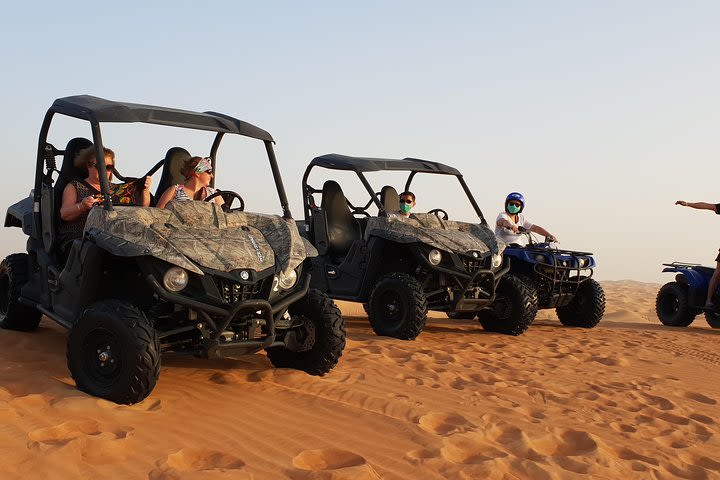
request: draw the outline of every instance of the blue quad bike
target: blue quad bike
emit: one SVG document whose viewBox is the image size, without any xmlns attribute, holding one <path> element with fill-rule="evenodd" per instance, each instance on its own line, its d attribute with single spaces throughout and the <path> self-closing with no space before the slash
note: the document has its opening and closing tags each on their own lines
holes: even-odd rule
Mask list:
<svg viewBox="0 0 720 480">
<path fill-rule="evenodd" d="M 688 327 L 698 314 L 703 313 L 708 324 L 713 328 L 720 328 L 720 310 L 716 307 L 709 309 L 705 309 L 705 302 L 710 280 L 715 268 L 690 263 L 674 262 L 665 264 L 664 272 L 676 272 L 675 281 L 667 283 L 660 288 L 656 300 L 656 313 L 662 324 L 667 326 Z M 716 291 L 713 297 L 713 305 L 720 305 L 720 291 Z"/>
<path fill-rule="evenodd" d="M 591 253 L 561 249 L 547 237 L 543 242 L 539 242 L 531 232 L 522 228 L 519 230 L 528 237 L 528 245 L 522 246 L 511 244 L 505 249 L 504 256 L 510 258 L 510 274 L 519 278 L 536 292 L 538 299 L 538 309 L 555 309 L 559 321 L 566 326 L 589 328 L 595 327 L 603 317 L 605 309 L 605 294 L 600 284 L 591 277 L 596 263 Z"/>
<path fill-rule="evenodd" d="M 558 318 L 563 325 L 575 327 L 592 328 L 598 324 L 604 315 L 605 307 L 605 297 L 604 290 L 598 282 L 591 278 L 596 263 L 591 253 L 560 249 L 546 237 L 544 242 L 539 242 L 531 232 L 521 227 L 520 232 L 528 236 L 528 244 L 524 246 L 510 244 L 504 251 L 504 256 L 510 259 L 510 270 L 508 274 L 519 278 L 537 297 L 538 309 L 555 309 Z M 494 310 L 501 307 L 504 302 L 495 302 L 492 308 L 482 310 L 476 314 L 480 321 L 492 320 L 498 313 Z M 452 318 L 473 318 L 475 313 L 451 312 L 447 315 Z"/>
</svg>

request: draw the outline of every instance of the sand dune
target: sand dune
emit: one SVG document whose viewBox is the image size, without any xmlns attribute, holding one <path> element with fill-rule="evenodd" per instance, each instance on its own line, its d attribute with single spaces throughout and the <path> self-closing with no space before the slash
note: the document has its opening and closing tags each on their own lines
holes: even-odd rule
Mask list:
<svg viewBox="0 0 720 480">
<path fill-rule="evenodd" d="M 164 480 L 187 479 L 289 479 L 293 480 L 573 478 L 720 478 L 718 401 L 720 397 L 720 331 L 709 329 L 701 317 L 688 329 L 663 328 L 654 316 L 654 299 L 659 285 L 627 281 L 603 283 L 608 298 L 607 317 L 595 330 L 562 328 L 551 311 L 543 311 L 527 333 L 517 338 L 484 333 L 474 321 L 453 321 L 435 314 L 417 341 L 409 342 L 374 336 L 358 304 L 342 304 L 348 327 L 348 346 L 337 368 L 325 377 L 313 377 L 297 371 L 272 369 L 263 354 L 218 362 L 179 356 L 164 356 L 161 379 L 152 395 L 139 405 L 121 406 L 77 392 L 65 367 L 65 332 L 47 320 L 33 334 L 0 331 L 0 467 L 3 479 L 36 478 L 52 479 L 109 478 Z"/>
</svg>

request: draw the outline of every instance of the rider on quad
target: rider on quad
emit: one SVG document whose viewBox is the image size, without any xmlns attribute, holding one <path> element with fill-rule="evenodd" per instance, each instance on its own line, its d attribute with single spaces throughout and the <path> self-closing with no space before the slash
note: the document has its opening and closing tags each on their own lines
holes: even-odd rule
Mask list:
<svg viewBox="0 0 720 480">
<path fill-rule="evenodd" d="M 592 253 L 561 249 L 556 246 L 557 238 L 542 227 L 527 221 L 522 213 L 525 204 L 524 197 L 519 192 L 512 192 L 506 197 L 505 210 L 497 216 L 495 235 L 509 246 L 504 251 L 505 256 L 510 259 L 510 274 L 522 280 L 536 295 L 538 309 L 555 309 L 559 320 L 563 325 L 590 328 L 595 327 L 604 315 L 605 301 L 603 289 L 598 282 L 591 278 L 595 264 Z M 545 237 L 545 242 L 539 242 L 533 238 L 532 233 L 537 233 Z"/>
<path fill-rule="evenodd" d="M 705 306 L 706 309 L 713 309 L 713 297 L 720 282 L 720 251 L 715 260 L 716 262 L 716 268 L 710 280 L 707 295 Z M 681 200 L 679 200 L 674 204 L 704 210 L 710 210 L 720 215 L 720 204 L 716 204 L 705 202 L 688 202 Z"/>
<path fill-rule="evenodd" d="M 525 200 L 523 194 L 516 192 L 512 192 L 505 198 L 505 210 L 498 215 L 496 222 L 495 235 L 501 240 L 508 245 L 516 244 L 523 247 L 527 242 L 527 237 L 519 230 L 522 229 L 545 236 L 552 242 L 558 242 L 557 238 L 542 227 L 527 220 L 522 213 L 525 205 Z"/>
</svg>

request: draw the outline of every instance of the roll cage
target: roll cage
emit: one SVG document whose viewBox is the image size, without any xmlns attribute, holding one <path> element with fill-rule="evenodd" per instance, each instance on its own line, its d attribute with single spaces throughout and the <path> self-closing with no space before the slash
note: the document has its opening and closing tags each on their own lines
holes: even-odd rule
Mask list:
<svg viewBox="0 0 720 480">
<path fill-rule="evenodd" d="M 459 170 L 444 164 L 432 161 L 413 158 L 395 159 L 389 159 L 365 157 L 355 157 L 336 154 L 326 154 L 313 159 L 308 166 L 303 176 L 302 182 L 304 215 L 305 222 L 309 224 L 312 214 L 312 209 L 316 207 L 312 196 L 323 192 L 311 186 L 307 182 L 312 168 L 319 167 L 334 170 L 342 170 L 355 172 L 371 198 L 364 206 L 358 207 L 346 201 L 353 214 L 359 214 L 368 215 L 367 210 L 373 203 L 378 209 L 379 215 L 386 215 L 383 204 L 377 192 L 370 184 L 364 174 L 366 172 L 389 171 L 408 171 L 409 174 L 404 187 L 405 191 L 409 191 L 413 180 L 418 173 L 449 175 L 456 177 L 483 225 L 488 225 L 484 216 Z"/>
<path fill-rule="evenodd" d="M 57 99 L 48 110 L 44 118 L 39 136 L 33 199 L 36 225 L 40 225 L 40 207 L 42 186 L 43 182 L 52 181 L 47 177 L 57 171 L 55 156 L 64 154 L 46 141 L 54 114 L 63 115 L 90 122 L 97 158 L 104 158 L 102 137 L 100 123 L 143 123 L 217 132 L 209 152 L 215 169 L 216 156 L 221 140 L 226 133 L 235 134 L 261 140 L 265 146 L 283 212 L 285 218 L 292 218 L 286 194 L 272 144 L 274 140 L 268 132 L 251 124 L 217 112 L 196 112 L 157 106 L 112 101 L 88 95 L 80 95 Z M 105 199 L 103 208 L 113 210 L 104 162 L 98 162 L 97 166 L 101 188 L 101 193 Z M 148 174 L 154 173 L 161 164 L 156 164 Z"/>
</svg>

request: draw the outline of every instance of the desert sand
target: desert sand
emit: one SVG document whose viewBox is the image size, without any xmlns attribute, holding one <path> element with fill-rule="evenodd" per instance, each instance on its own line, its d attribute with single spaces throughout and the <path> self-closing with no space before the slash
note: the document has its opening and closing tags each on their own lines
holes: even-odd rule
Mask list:
<svg viewBox="0 0 720 480">
<path fill-rule="evenodd" d="M 273 369 L 264 355 L 210 361 L 182 356 L 164 356 L 160 381 L 150 397 L 136 406 L 121 406 L 77 392 L 65 366 L 65 331 L 46 319 L 32 334 L 0 330 L 0 477 L 4 479 L 213 479 L 430 479 L 697 478 L 720 478 L 720 412 L 720 347 L 720 331 L 709 329 L 701 316 L 687 329 L 660 326 L 653 309 L 658 285 L 623 281 L 603 283 L 607 296 L 607 316 L 594 330 L 563 328 L 550 310 L 542 311 L 529 331 L 518 338 L 486 333 L 473 321 L 453 321 L 435 313 L 416 342 L 374 336 L 359 305 L 341 302 L 348 328 L 348 345 L 338 367 L 324 377 L 313 377 L 298 371 Z"/>
</svg>

